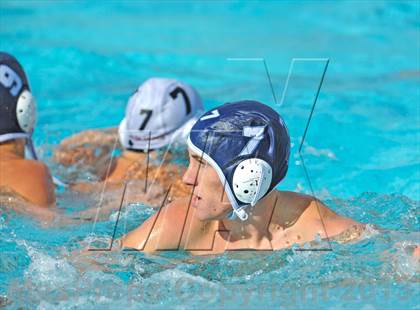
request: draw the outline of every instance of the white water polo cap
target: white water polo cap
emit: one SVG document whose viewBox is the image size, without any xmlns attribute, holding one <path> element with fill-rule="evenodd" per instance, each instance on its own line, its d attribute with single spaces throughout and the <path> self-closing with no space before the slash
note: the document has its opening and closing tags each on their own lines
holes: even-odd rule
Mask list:
<svg viewBox="0 0 420 310">
<path fill-rule="evenodd" d="M 120 124 L 119 129 L 119 135 L 120 141 L 123 147 L 128 149 L 141 150 L 155 149 L 163 147 L 173 142 L 180 142 L 185 144 L 190 130 L 193 125 L 204 111 L 202 100 L 196 90 L 188 84 L 173 79 L 159 78 L 151 78 L 144 82 L 130 98 L 126 110 L 125 117 Z"/>
<path fill-rule="evenodd" d="M 249 217 L 245 209 L 254 205 L 274 189 L 277 184 L 284 178 L 287 172 L 290 152 L 290 137 L 286 126 L 279 114 L 269 107 L 256 101 L 240 101 L 232 103 L 228 103 L 207 112 L 196 122 L 191 130 L 188 142 L 190 150 L 208 162 L 216 171 L 222 183 L 225 187 L 225 191 L 233 208 L 230 218 L 238 217 L 244 221 Z"/>
</svg>

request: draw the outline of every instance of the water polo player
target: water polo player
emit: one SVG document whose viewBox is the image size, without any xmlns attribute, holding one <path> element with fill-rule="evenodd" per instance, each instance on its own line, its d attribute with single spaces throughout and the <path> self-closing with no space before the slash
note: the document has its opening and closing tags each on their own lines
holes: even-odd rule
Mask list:
<svg viewBox="0 0 420 310">
<path fill-rule="evenodd" d="M 102 161 L 103 166 L 100 170 L 105 172 L 100 175 L 100 181 L 106 181 L 107 191 L 113 188 L 121 188 L 121 184 L 130 180 L 130 189 L 125 198 L 125 202 L 144 202 L 153 206 L 159 206 L 168 187 L 172 186 L 171 194 L 175 197 L 189 196 L 190 190 L 180 179 L 186 167 L 171 163 L 171 155 L 166 153 L 159 159 L 156 150 L 166 150 L 170 145 L 173 150 L 175 144 L 179 142 L 185 146 L 190 129 L 204 109 L 200 96 L 190 85 L 173 79 L 157 78 L 151 78 L 143 83 L 129 99 L 124 118 L 121 122 L 118 129 L 119 142 L 123 150 L 121 156 L 112 159 L 112 162 Z M 89 150 L 85 153 L 79 148 L 90 143 L 99 146 L 102 140 L 108 149 L 110 144 L 114 144 L 109 137 L 112 130 L 107 132 L 93 131 L 78 134 L 63 141 L 55 156 L 58 161 L 66 165 L 94 153 Z M 74 184 L 73 188 L 81 191 L 102 190 L 103 182 Z M 111 203 L 106 207 L 102 208 L 102 212 L 119 207 L 115 203 Z M 148 180 L 149 189 L 142 191 L 147 184 L 141 185 Z M 73 146 L 79 149 L 75 152 L 71 151 Z M 68 154 L 73 154 L 75 158 L 70 158 Z M 88 158 L 87 163 L 93 162 Z"/>
<path fill-rule="evenodd" d="M 47 166 L 38 160 L 32 141 L 32 134 L 34 129 L 36 118 L 36 106 L 35 101 L 30 89 L 27 77 L 22 67 L 14 57 L 4 52 L 0 52 L 0 172 L 0 190 L 2 199 L 1 204 L 4 205 L 12 201 L 12 197 L 18 197 L 38 207 L 49 207 L 54 205 L 55 201 L 55 197 L 53 181 Z M 25 158 L 25 146 L 30 157 L 30 159 Z"/>
<path fill-rule="evenodd" d="M 279 115 L 269 107 L 256 101 L 241 101 L 226 104 L 207 112 L 196 122 L 191 131 L 188 142 L 190 157 L 189 167 L 183 177 L 184 182 L 193 187 L 192 197 L 176 200 L 160 210 L 139 227 L 122 238 L 121 242 L 124 247 L 147 251 L 184 249 L 196 254 L 209 254 L 242 249 L 269 250 L 285 248 L 295 243 L 314 241 L 318 237 L 323 238 L 339 237 L 349 239 L 361 232 L 363 225 L 351 219 L 338 215 L 312 196 L 274 189 L 287 174 L 290 148 L 290 139 L 285 123 Z"/>
</svg>

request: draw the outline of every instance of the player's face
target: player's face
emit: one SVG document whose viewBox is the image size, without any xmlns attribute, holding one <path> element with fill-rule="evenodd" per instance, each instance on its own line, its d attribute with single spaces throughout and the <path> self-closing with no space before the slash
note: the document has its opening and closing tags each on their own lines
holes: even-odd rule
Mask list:
<svg viewBox="0 0 420 310">
<path fill-rule="evenodd" d="M 192 207 L 196 209 L 195 215 L 201 220 L 208 220 L 223 219 L 232 209 L 231 205 L 224 190 L 224 187 L 219 178 L 215 169 L 208 164 L 208 163 L 198 156 L 190 152 L 190 162 L 188 168 L 183 177 L 183 182 L 194 187 L 192 201 L 191 203 Z"/>
</svg>

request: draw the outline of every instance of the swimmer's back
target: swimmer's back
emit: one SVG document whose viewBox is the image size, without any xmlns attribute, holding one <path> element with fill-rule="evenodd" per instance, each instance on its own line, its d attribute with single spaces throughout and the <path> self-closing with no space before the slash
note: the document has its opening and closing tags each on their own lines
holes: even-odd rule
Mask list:
<svg viewBox="0 0 420 310">
<path fill-rule="evenodd" d="M 36 205 L 44 207 L 52 206 L 55 201 L 54 184 L 53 186 L 52 178 L 46 165 L 38 161 L 22 159 L 12 159 L 8 160 L 0 160 L 0 190 L 3 188 L 14 191 L 28 201 Z"/>
</svg>

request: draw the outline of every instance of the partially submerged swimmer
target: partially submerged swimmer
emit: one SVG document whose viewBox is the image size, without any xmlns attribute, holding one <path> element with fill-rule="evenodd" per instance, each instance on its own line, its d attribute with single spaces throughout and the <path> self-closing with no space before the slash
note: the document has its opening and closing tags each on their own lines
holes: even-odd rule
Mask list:
<svg viewBox="0 0 420 310">
<path fill-rule="evenodd" d="M 195 254 L 210 254 L 221 253 L 228 250 L 275 250 L 312 241 L 319 237 L 325 239 L 338 236 L 352 228 L 355 233 L 362 228 L 363 224 L 337 214 L 313 196 L 274 189 L 285 176 L 288 169 L 290 146 L 290 138 L 285 124 L 280 116 L 269 107 L 254 101 L 242 101 L 223 105 L 206 113 L 196 122 L 191 131 L 188 142 L 190 158 L 189 166 L 183 177 L 184 183 L 193 186 L 193 194 L 191 198 L 180 199 L 172 202 L 151 217 L 139 227 L 129 233 L 120 240 L 123 247 L 150 252 L 161 250 L 187 250 Z"/>
<path fill-rule="evenodd" d="M 54 206 L 55 202 L 55 197 L 53 180 L 48 168 L 45 164 L 38 160 L 32 142 L 32 135 L 34 128 L 36 116 L 36 108 L 34 99 L 30 91 L 29 84 L 25 73 L 22 67 L 14 57 L 4 52 L 0 52 L 0 191 L 2 199 L 0 203 L 7 206 L 9 200 L 4 198 L 18 195 L 35 207 L 45 208 Z M 25 146 L 30 155 L 29 159 L 25 157 Z"/>
<path fill-rule="evenodd" d="M 204 110 L 201 98 L 194 88 L 187 84 L 173 79 L 151 78 L 143 83 L 129 99 L 126 109 L 125 118 L 121 121 L 118 131 L 119 144 L 122 148 L 122 154 L 110 160 L 102 160 L 102 155 L 110 153 L 116 143 L 116 137 L 109 137 L 116 134 L 115 130 L 84 132 L 64 140 L 56 151 L 54 157 L 57 161 L 67 166 L 81 160 L 88 165 L 102 165 L 95 170 L 102 172 L 97 174 L 101 182 L 73 184 L 72 188 L 81 191 L 101 191 L 105 182 L 107 192 L 111 189 L 117 189 L 119 194 L 122 184 L 129 182 L 136 187 L 136 191 L 129 191 L 124 202 L 143 202 L 153 206 L 159 206 L 167 190 L 171 185 L 173 198 L 188 196 L 190 192 L 189 187 L 182 183 L 180 176 L 184 173 L 185 167 L 172 163 L 170 152 L 165 152 L 167 148 L 179 146 L 185 147 L 189 131 Z M 96 162 L 93 149 L 84 146 L 95 145 L 106 150 L 100 153 L 101 158 Z M 102 208 L 102 213 L 115 209 L 119 206 L 113 202 Z M 159 158 L 158 150 L 163 154 L 163 158 Z"/>
<path fill-rule="evenodd" d="M 0 143 L 0 192 L 14 192 L 29 202 L 40 207 L 49 207 L 54 206 L 55 200 L 54 185 L 48 167 L 43 163 L 36 160 L 26 159 L 24 154 L 25 142 L 22 138 L 10 141 Z"/>
</svg>

